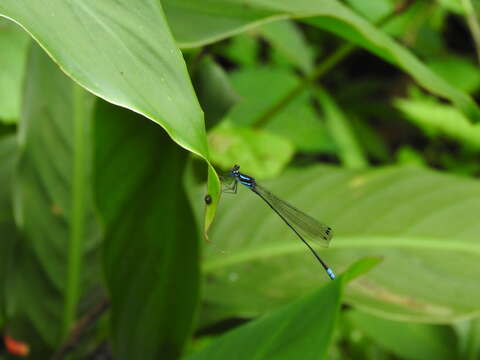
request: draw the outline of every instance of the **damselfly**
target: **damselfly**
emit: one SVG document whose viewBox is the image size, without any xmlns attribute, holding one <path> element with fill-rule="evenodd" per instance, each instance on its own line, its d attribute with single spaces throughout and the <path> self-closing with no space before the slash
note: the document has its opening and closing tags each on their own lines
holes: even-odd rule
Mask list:
<svg viewBox="0 0 480 360">
<path fill-rule="evenodd" d="M 264 200 L 267 204 L 294 232 L 309 249 L 325 270 L 331 279 L 335 279 L 335 274 L 320 257 L 309 243 L 308 240 L 316 241 L 323 246 L 327 247 L 332 237 L 332 229 L 328 226 L 319 222 L 313 218 L 280 199 L 258 184 L 254 178 L 243 173 L 239 172 L 240 166 L 235 165 L 227 175 L 232 181 L 231 185 L 225 189 L 225 192 L 237 193 L 237 186 L 239 182 L 247 187 Z"/>
</svg>

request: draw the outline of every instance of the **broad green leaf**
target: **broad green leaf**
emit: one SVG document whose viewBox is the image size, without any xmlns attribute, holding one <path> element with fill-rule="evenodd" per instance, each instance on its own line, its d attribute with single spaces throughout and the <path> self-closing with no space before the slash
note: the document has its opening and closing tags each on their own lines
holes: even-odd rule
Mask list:
<svg viewBox="0 0 480 360">
<path fill-rule="evenodd" d="M 368 166 L 368 161 L 357 139 L 352 126 L 340 108 L 326 91 L 319 89 L 316 92 L 316 96 L 322 108 L 324 117 L 331 136 L 338 147 L 338 154 L 344 166 L 350 168 L 364 168 Z"/>
<path fill-rule="evenodd" d="M 303 35 L 294 22 L 290 20 L 283 20 L 270 23 L 261 26 L 259 30 L 261 35 L 276 49 L 282 54 L 295 66 L 302 70 L 303 73 L 308 74 L 312 72 L 313 68 L 313 56 Z"/>
<path fill-rule="evenodd" d="M 376 28 L 367 21 L 337 0 L 326 0 L 313 2 L 309 0 L 253 0 L 246 3 L 235 0 L 209 0 L 200 4 L 195 0 L 166 0 L 163 4 L 170 25 L 175 38 L 181 47 L 192 47 L 207 44 L 227 37 L 263 23 L 286 18 L 295 18 L 338 35 L 357 45 L 362 47 L 400 68 L 414 78 L 417 83 L 432 93 L 450 100 L 468 116 L 475 120 L 480 120 L 480 111 L 478 107 L 469 95 L 453 87 L 434 73 L 414 56 L 411 52 L 397 43 L 385 33 Z"/>
<path fill-rule="evenodd" d="M 5 0 L 0 3 L 0 15 L 13 20 L 25 29 L 59 65 L 65 73 L 89 91 L 108 101 L 139 113 L 161 125 L 169 135 L 177 144 L 208 161 L 208 150 L 202 112 L 194 93 L 181 53 L 176 46 L 170 32 L 159 1 L 151 0 L 134 3 L 128 0 L 108 0 L 100 1 L 92 0 L 69 2 L 61 0 L 52 0 L 47 3 Z M 209 170 L 209 188 L 212 188 L 213 205 L 208 207 L 205 222 L 206 230 L 213 220 L 220 186 L 218 177 L 213 170 Z"/>
<path fill-rule="evenodd" d="M 261 359 L 323 359 L 326 355 L 329 343 L 332 338 L 340 307 L 344 284 L 352 277 L 358 276 L 376 263 L 370 260 L 366 260 L 356 264 L 344 275 L 338 277 L 310 295 L 304 297 L 267 315 L 240 327 L 222 336 L 217 340 L 213 342 L 202 351 L 187 358 L 189 360 L 212 360 L 228 358 L 234 360 Z"/>
<path fill-rule="evenodd" d="M 141 359 L 177 359 L 193 327 L 193 320 L 199 296 L 199 238 L 189 204 L 182 186 L 182 175 L 187 156 L 159 128 L 132 112 L 102 102 L 97 109 L 95 125 L 95 186 L 98 208 L 105 225 L 105 245 L 103 251 L 103 263 L 112 306 L 111 311 L 111 327 L 114 352 L 117 359 L 135 359 L 141 354 Z"/>
<path fill-rule="evenodd" d="M 458 348 L 455 334 L 452 328 L 448 326 L 401 322 L 388 320 L 356 310 L 352 310 L 347 313 L 347 317 L 354 325 L 358 329 L 372 340 L 395 354 L 401 359 L 418 360 L 428 360 L 432 359 L 447 360 L 458 358 Z"/>
<path fill-rule="evenodd" d="M 347 290 L 347 301 L 363 310 L 391 319 L 444 323 L 477 315 L 480 292 L 476 284 L 480 274 L 480 227 L 477 215 L 480 211 L 480 185 L 478 181 L 417 168 L 392 167 L 375 170 L 355 171 L 322 166 L 316 166 L 290 171 L 275 180 L 261 184 L 276 195 L 332 227 L 334 235 L 329 249 L 320 249 L 320 255 L 337 274 L 358 258 L 368 255 L 380 256 L 384 261 L 365 277 L 352 283 Z M 230 315 L 252 317 L 289 301 L 328 279 L 323 270 L 300 241 L 262 200 L 247 188 L 241 188 L 236 196 L 223 196 L 219 212 L 220 216 L 211 234 L 215 246 L 205 245 L 204 270 L 209 278 L 204 287 L 205 309 L 203 321 L 208 322 Z"/>
<path fill-rule="evenodd" d="M 162 4 L 170 27 L 173 35 L 179 47 L 184 48 L 197 47 L 218 41 L 237 34 L 244 32 L 261 24 L 275 20 L 286 18 L 288 16 L 282 15 L 277 15 L 275 11 L 254 6 L 235 0 L 206 0 L 202 2 L 198 2 L 193 0 L 166 0 Z"/>
<path fill-rule="evenodd" d="M 25 62 L 29 38 L 19 27 L 8 21 L 0 18 L 0 112 L 0 121 L 11 123 L 18 120 L 20 112 L 21 87 L 24 73 Z"/>
<path fill-rule="evenodd" d="M 19 126 L 19 159 L 15 176 L 15 218 L 23 236 L 15 266 L 17 279 L 9 301 L 11 314 L 16 318 L 27 318 L 44 341 L 51 346 L 58 344 L 75 322 L 78 304 L 92 286 L 98 282 L 98 270 L 93 260 L 99 239 L 99 231 L 93 212 L 91 185 L 91 135 L 90 130 L 91 112 L 94 98 L 67 78 L 38 46 L 33 46 L 29 55 L 21 120 Z"/>
<path fill-rule="evenodd" d="M 436 102 L 429 99 L 399 99 L 395 101 L 395 106 L 404 113 L 406 118 L 420 127 L 428 134 L 432 136 L 440 134 L 447 136 L 455 140 L 459 141 L 466 146 L 476 150 L 480 149 L 480 126 L 476 124 L 472 125 L 464 115 L 454 107 Z"/>
<path fill-rule="evenodd" d="M 264 130 L 234 127 L 228 121 L 224 121 L 221 125 L 209 132 L 209 140 L 211 156 L 212 161 L 225 170 L 230 169 L 234 164 L 238 164 L 242 166 L 242 171 L 254 173 L 260 178 L 271 178 L 277 176 L 288 163 L 291 159 L 294 153 L 294 149 L 291 143 L 287 140 Z"/>
<path fill-rule="evenodd" d="M 284 69 L 262 67 L 264 68 L 249 68 L 233 72 L 231 76 L 232 85 L 241 97 L 241 101 L 232 108 L 228 118 L 237 125 L 255 125 L 269 109 L 275 106 L 290 92 L 299 84 L 299 79 L 290 71 Z M 310 100 L 309 93 L 304 92 L 274 116 L 264 125 L 265 129 L 288 139 L 301 151 L 309 152 L 320 151 L 331 152 L 336 148 L 324 125 L 315 112 Z"/>
</svg>

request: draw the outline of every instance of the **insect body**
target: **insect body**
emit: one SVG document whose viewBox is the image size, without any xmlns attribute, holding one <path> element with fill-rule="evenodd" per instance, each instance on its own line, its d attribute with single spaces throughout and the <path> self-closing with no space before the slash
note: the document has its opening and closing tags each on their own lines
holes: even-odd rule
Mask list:
<svg viewBox="0 0 480 360">
<path fill-rule="evenodd" d="M 247 187 L 264 200 L 267 204 L 294 232 L 309 249 L 324 268 L 331 279 L 335 279 L 334 273 L 319 256 L 308 242 L 308 240 L 316 241 L 323 246 L 327 247 L 332 237 L 332 229 L 328 226 L 320 222 L 277 197 L 257 183 L 253 177 L 239 172 L 240 166 L 236 164 L 230 171 L 229 176 L 233 181 L 232 185 L 224 191 L 226 192 L 236 193 L 238 182 Z"/>
</svg>

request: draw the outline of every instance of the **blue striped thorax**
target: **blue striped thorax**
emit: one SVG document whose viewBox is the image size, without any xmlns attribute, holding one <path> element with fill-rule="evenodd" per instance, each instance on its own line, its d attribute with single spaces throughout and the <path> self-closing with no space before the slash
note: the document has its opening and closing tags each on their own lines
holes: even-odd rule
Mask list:
<svg viewBox="0 0 480 360">
<path fill-rule="evenodd" d="M 254 187 L 256 183 L 255 179 L 245 174 L 239 172 L 240 165 L 235 165 L 232 169 L 230 175 L 237 180 L 242 184 L 250 188 Z"/>
</svg>

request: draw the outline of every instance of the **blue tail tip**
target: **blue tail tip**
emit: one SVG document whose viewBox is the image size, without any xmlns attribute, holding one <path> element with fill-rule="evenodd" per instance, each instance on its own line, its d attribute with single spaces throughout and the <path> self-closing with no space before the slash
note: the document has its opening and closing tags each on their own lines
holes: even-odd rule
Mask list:
<svg viewBox="0 0 480 360">
<path fill-rule="evenodd" d="M 332 280 L 336 279 L 335 278 L 335 275 L 333 271 L 329 268 L 327 269 L 327 273 Z"/>
</svg>

